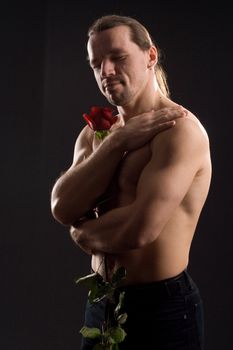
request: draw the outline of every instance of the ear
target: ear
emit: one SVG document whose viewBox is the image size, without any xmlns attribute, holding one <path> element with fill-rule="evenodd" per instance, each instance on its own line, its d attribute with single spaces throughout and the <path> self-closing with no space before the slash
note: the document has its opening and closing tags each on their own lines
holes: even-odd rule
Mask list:
<svg viewBox="0 0 233 350">
<path fill-rule="evenodd" d="M 148 51 L 148 63 L 147 67 L 150 68 L 154 67 L 157 64 L 158 60 L 158 54 L 157 50 L 155 46 L 151 46 L 149 50 Z"/>
</svg>

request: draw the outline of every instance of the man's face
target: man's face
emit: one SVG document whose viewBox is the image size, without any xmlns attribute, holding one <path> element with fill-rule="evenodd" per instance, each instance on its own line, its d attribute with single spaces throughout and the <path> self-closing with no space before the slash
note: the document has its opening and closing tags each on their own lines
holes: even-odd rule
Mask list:
<svg viewBox="0 0 233 350">
<path fill-rule="evenodd" d="M 118 106 L 122 106 L 134 103 L 136 102 L 144 88 L 148 80 L 148 67 L 149 55 L 148 51 L 142 51 L 135 43 L 131 41 L 129 29 L 127 26 L 119 26 L 114 28 L 108 29 L 102 32 L 91 35 L 87 46 L 90 64 L 94 72 L 95 78 L 101 91 L 111 104 Z"/>
</svg>

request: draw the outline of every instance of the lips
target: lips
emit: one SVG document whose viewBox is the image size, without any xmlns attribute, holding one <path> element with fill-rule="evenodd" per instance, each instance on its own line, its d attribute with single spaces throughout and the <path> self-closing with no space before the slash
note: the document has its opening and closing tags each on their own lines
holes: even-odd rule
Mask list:
<svg viewBox="0 0 233 350">
<path fill-rule="evenodd" d="M 106 89 L 104 90 L 109 89 L 114 86 L 121 83 L 121 81 L 117 80 L 110 80 L 112 81 L 108 81 L 103 83 L 103 88 Z"/>
</svg>

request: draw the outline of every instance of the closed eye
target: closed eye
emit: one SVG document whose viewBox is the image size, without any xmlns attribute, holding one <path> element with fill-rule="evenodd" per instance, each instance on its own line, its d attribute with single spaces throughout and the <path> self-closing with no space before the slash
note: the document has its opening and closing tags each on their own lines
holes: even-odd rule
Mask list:
<svg viewBox="0 0 233 350">
<path fill-rule="evenodd" d="M 115 61 L 122 60 L 126 59 L 127 56 L 125 55 L 119 55 L 121 56 L 116 56 L 112 57 L 112 60 L 117 60 Z"/>
<path fill-rule="evenodd" d="M 90 68 L 94 70 L 102 68 L 101 67 L 101 63 L 97 62 L 92 62 L 91 64 L 91 61 L 89 65 L 90 67 Z"/>
<path fill-rule="evenodd" d="M 99 70 L 101 67 L 101 65 L 94 65 L 90 67 L 94 70 Z"/>
<path fill-rule="evenodd" d="M 125 55 L 113 55 L 108 59 L 113 62 L 124 61 L 127 57 L 127 55 L 123 54 Z M 90 66 L 93 70 L 97 70 L 101 69 L 101 62 L 99 62 L 95 60 L 94 59 L 91 63 L 90 61 Z"/>
</svg>

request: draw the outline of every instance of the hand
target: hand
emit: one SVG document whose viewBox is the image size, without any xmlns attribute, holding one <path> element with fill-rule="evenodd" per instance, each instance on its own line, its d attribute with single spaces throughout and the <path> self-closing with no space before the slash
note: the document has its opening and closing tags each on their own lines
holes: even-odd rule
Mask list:
<svg viewBox="0 0 233 350">
<path fill-rule="evenodd" d="M 87 254 L 90 255 L 92 254 L 92 251 L 82 244 L 81 243 L 81 229 L 80 231 L 78 227 L 71 226 L 70 229 L 70 233 L 71 237 L 75 243 L 76 244 Z"/>
<path fill-rule="evenodd" d="M 177 106 L 179 107 L 165 108 L 156 111 L 152 110 L 152 111 L 141 114 L 131 118 L 126 122 L 125 126 L 116 130 L 116 132 L 121 139 L 124 147 L 126 151 L 131 151 L 141 147 L 148 142 L 155 136 L 161 132 L 165 130 L 174 126 L 176 122 L 175 119 L 180 118 L 187 116 L 188 112 L 181 106 Z"/>
</svg>

